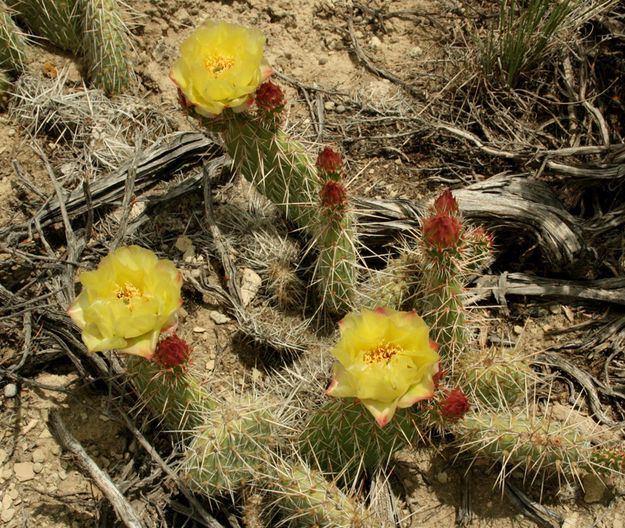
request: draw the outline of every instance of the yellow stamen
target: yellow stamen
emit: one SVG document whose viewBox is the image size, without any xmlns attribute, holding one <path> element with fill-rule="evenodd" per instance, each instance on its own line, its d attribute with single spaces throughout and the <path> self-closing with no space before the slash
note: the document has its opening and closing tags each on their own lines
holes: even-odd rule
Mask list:
<svg viewBox="0 0 625 528">
<path fill-rule="evenodd" d="M 142 296 L 143 294 L 140 290 L 129 282 L 125 282 L 123 286 L 119 287 L 115 290 L 115 294 L 117 298 L 122 300 L 123 303 L 129 305 L 133 299 L 137 298 Z"/>
<path fill-rule="evenodd" d="M 367 351 L 364 355 L 364 362 L 370 365 L 384 362 L 388 364 L 395 355 L 401 353 L 401 348 L 395 345 L 387 344 L 388 343 L 383 343 L 374 349 Z"/>
<path fill-rule="evenodd" d="M 234 66 L 234 61 L 231 57 L 217 56 L 213 56 L 207 58 L 204 63 L 205 67 L 213 79 L 216 79 L 222 76 L 223 74 Z"/>
</svg>

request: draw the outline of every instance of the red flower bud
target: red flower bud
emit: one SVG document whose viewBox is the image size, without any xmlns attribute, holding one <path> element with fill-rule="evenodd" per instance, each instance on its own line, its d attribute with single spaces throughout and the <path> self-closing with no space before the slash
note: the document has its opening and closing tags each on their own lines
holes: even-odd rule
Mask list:
<svg viewBox="0 0 625 528">
<path fill-rule="evenodd" d="M 190 353 L 190 346 L 182 339 L 176 335 L 172 335 L 160 341 L 154 354 L 152 360 L 164 369 L 171 369 L 186 364 L 188 361 Z"/>
<path fill-rule="evenodd" d="M 267 112 L 279 112 L 285 106 L 285 99 L 283 90 L 277 85 L 270 81 L 264 81 L 258 88 L 255 94 L 255 100 L 258 107 Z"/>
<path fill-rule="evenodd" d="M 317 167 L 322 173 L 329 174 L 335 174 L 339 172 L 343 165 L 342 156 L 330 147 L 325 147 L 319 154 L 316 163 Z"/>
<path fill-rule="evenodd" d="M 438 214 L 433 217 L 427 218 L 423 223 L 423 235 L 425 240 L 429 245 L 434 246 L 439 249 L 454 247 L 460 239 L 462 224 L 458 218 L 444 214 Z"/>
<path fill-rule="evenodd" d="M 470 408 L 470 404 L 466 396 L 461 389 L 457 388 L 449 391 L 444 400 L 441 401 L 439 405 L 440 409 L 440 415 L 448 419 L 455 420 L 462 418 Z"/>
<path fill-rule="evenodd" d="M 342 183 L 334 180 L 328 180 L 323 185 L 319 194 L 322 207 L 334 208 L 347 205 L 347 192 Z"/>
<path fill-rule="evenodd" d="M 458 204 L 456 200 L 450 190 L 446 190 L 435 200 L 434 205 L 434 209 L 437 214 L 445 214 L 450 215 L 458 212 L 459 210 Z"/>
</svg>

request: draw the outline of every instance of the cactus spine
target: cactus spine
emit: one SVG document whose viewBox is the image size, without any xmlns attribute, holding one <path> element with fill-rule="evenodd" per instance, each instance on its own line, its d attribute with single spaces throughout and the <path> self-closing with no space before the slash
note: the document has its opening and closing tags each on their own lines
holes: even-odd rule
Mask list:
<svg viewBox="0 0 625 528">
<path fill-rule="evenodd" d="M 22 72 L 25 66 L 25 56 L 26 42 L 24 36 L 11 17 L 12 12 L 2 0 L 0 0 L 0 68 L 12 72 Z"/>
<path fill-rule="evenodd" d="M 90 81 L 108 94 L 116 94 L 121 92 L 131 83 L 131 66 L 128 60 L 128 56 L 130 48 L 129 32 L 120 14 L 120 7 L 116 0 L 84 0 L 83 17 L 83 40 L 84 50 Z"/>
</svg>

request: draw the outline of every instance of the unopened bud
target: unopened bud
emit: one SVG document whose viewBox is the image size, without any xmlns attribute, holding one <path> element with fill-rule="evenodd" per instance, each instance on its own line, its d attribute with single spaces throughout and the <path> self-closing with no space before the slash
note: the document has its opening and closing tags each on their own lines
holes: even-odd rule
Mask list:
<svg viewBox="0 0 625 528">
<path fill-rule="evenodd" d="M 445 399 L 440 402 L 439 407 L 441 416 L 453 420 L 457 420 L 463 417 L 467 413 L 470 408 L 470 404 L 467 397 L 460 388 L 454 388 L 446 395 Z"/>
<path fill-rule="evenodd" d="M 321 205 L 328 208 L 335 208 L 347 205 L 347 191 L 342 183 L 334 180 L 328 180 L 323 185 L 319 193 Z"/>
<path fill-rule="evenodd" d="M 439 250 L 456 246 L 460 238 L 462 225 L 458 218 L 444 214 L 438 214 L 423 221 L 423 235 L 425 240 L 430 246 L 434 246 Z"/>
<path fill-rule="evenodd" d="M 434 209 L 437 214 L 444 214 L 451 215 L 458 212 L 459 210 L 458 204 L 456 200 L 450 190 L 446 190 L 435 200 L 434 205 Z"/>
<path fill-rule="evenodd" d="M 188 361 L 190 353 L 190 346 L 182 339 L 176 335 L 172 335 L 160 341 L 154 354 L 152 360 L 164 369 L 172 369 L 176 367 L 185 365 Z"/>
<path fill-rule="evenodd" d="M 316 163 L 317 166 L 320 171 L 325 174 L 338 174 L 342 168 L 343 162 L 341 154 L 329 147 L 325 147 L 319 154 Z"/>
</svg>

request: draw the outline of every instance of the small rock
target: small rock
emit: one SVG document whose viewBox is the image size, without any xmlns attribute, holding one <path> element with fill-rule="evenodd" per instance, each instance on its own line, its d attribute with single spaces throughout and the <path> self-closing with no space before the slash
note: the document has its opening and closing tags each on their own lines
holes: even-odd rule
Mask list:
<svg viewBox="0 0 625 528">
<path fill-rule="evenodd" d="M 515 332 L 518 336 L 519 335 L 523 332 L 523 327 L 519 325 L 515 325 L 513 328 L 514 334 Z"/>
<path fill-rule="evenodd" d="M 202 333 L 206 332 L 206 328 L 200 326 L 196 326 L 191 330 L 195 333 Z"/>
<path fill-rule="evenodd" d="M 328 60 L 326 57 L 320 57 L 318 60 L 318 64 L 320 65 L 324 65 L 327 64 Z"/>
<path fill-rule="evenodd" d="M 1 515 L 0 516 L 1 520 L 6 523 L 12 520 L 15 514 L 15 509 L 10 508 L 12 509 L 9 509 L 3 510 Z"/>
<path fill-rule="evenodd" d="M 61 451 L 60 446 L 56 445 L 55 445 L 51 447 L 50 451 L 51 451 L 53 455 L 58 456 L 60 455 Z"/>
<path fill-rule="evenodd" d="M 382 46 L 382 42 L 377 36 L 373 36 L 370 40 L 369 43 L 371 47 L 378 48 Z"/>
<path fill-rule="evenodd" d="M 549 310 L 552 314 L 557 315 L 558 315 L 561 313 L 562 309 L 560 305 L 551 305 L 550 307 L 549 305 Z"/>
<path fill-rule="evenodd" d="M 5 493 L 2 500 L 2 510 L 6 510 L 10 509 L 13 504 L 13 499 L 10 494 L 5 492 Z"/>
<path fill-rule="evenodd" d="M 195 248 L 192 241 L 189 237 L 183 235 L 178 237 L 176 241 L 175 246 L 179 251 L 183 252 L 183 260 L 192 259 L 195 255 Z"/>
<path fill-rule="evenodd" d="M 67 479 L 67 472 L 63 469 L 62 469 L 58 471 L 58 475 L 60 480 L 64 480 Z"/>
<path fill-rule="evenodd" d="M 579 516 L 577 512 L 573 512 L 572 514 L 567 516 L 564 520 L 562 524 L 561 528 L 577 528 L 578 526 L 578 522 Z"/>
<path fill-rule="evenodd" d="M 38 462 L 33 464 L 33 472 L 36 474 L 38 474 L 42 472 L 43 468 L 43 464 Z"/>
<path fill-rule="evenodd" d="M 262 280 L 260 276 L 252 270 L 248 268 L 243 268 L 240 281 L 240 285 L 241 299 L 243 306 L 247 306 L 255 297 L 262 283 Z"/>
<path fill-rule="evenodd" d="M 16 396 L 17 394 L 17 388 L 16 384 L 10 383 L 4 386 L 4 394 L 5 398 L 12 398 Z"/>
<path fill-rule="evenodd" d="M 324 104 L 324 109 L 328 111 L 330 111 L 334 110 L 336 105 L 335 104 L 333 101 L 326 101 Z"/>
<path fill-rule="evenodd" d="M 23 462 L 19 463 L 15 463 L 13 467 L 14 472 L 17 479 L 21 482 L 32 480 L 34 477 L 33 463 L 29 462 Z"/>
<path fill-rule="evenodd" d="M 608 488 L 605 482 L 595 474 L 589 473 L 582 477 L 581 482 L 584 492 L 584 496 L 583 498 L 585 503 L 589 504 L 601 502 L 608 492 Z"/>
<path fill-rule="evenodd" d="M 449 481 L 449 477 L 447 473 L 443 471 L 440 471 L 436 476 L 437 481 L 441 484 L 447 484 Z"/>
<path fill-rule="evenodd" d="M 213 310 L 209 312 L 209 317 L 217 324 L 222 324 L 226 323 L 230 321 L 230 318 L 224 314 L 218 311 L 214 310 Z"/>
<path fill-rule="evenodd" d="M 0 466 L 4 464 L 8 457 L 8 455 L 5 449 L 0 448 Z"/>
<path fill-rule="evenodd" d="M 410 49 L 408 53 L 410 57 L 415 58 L 417 58 L 424 54 L 422 48 L 418 46 L 414 46 L 414 47 Z"/>
<path fill-rule="evenodd" d="M 215 366 L 215 360 L 209 360 L 206 364 L 206 369 L 207 371 L 211 371 L 214 370 Z"/>
<path fill-rule="evenodd" d="M 35 463 L 42 463 L 45 461 L 46 457 L 45 452 L 41 449 L 38 448 L 33 451 L 32 456 L 32 461 Z"/>
<path fill-rule="evenodd" d="M 255 368 L 253 368 L 252 371 L 252 379 L 254 382 L 259 381 L 262 377 L 262 372 L 259 370 Z"/>
</svg>

